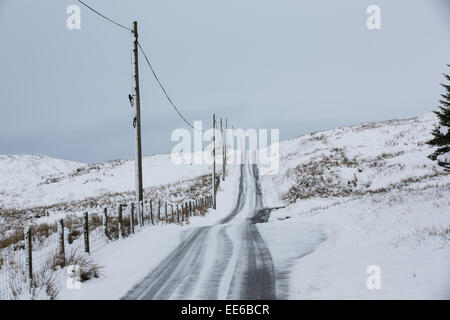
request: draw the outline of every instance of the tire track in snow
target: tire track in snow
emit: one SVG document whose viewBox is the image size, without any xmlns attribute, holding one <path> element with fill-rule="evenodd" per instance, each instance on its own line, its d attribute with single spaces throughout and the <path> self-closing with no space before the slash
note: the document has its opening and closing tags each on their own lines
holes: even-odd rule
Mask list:
<svg viewBox="0 0 450 320">
<path fill-rule="evenodd" d="M 225 273 L 230 262 L 233 252 L 233 243 L 231 239 L 227 233 L 227 226 L 222 226 L 217 234 L 217 248 L 216 257 L 211 268 L 206 281 L 202 287 L 203 293 L 203 299 L 212 300 L 221 299 L 221 283 L 223 282 Z M 225 287 L 228 288 L 228 285 Z"/>
<path fill-rule="evenodd" d="M 180 284 L 180 280 L 190 271 L 189 267 L 196 259 L 202 246 L 201 245 L 206 238 L 209 227 L 202 227 L 195 230 L 167 257 L 147 276 L 124 296 L 123 299 L 128 300 L 140 300 L 163 299 L 169 299 L 171 295 Z"/>
<path fill-rule="evenodd" d="M 240 257 L 239 262 L 236 267 L 228 295 L 227 299 L 246 300 L 276 299 L 275 273 L 273 261 L 269 250 L 259 232 L 255 224 L 259 222 L 266 222 L 268 218 L 268 212 L 263 208 L 262 199 L 262 194 L 259 179 L 258 169 L 256 165 L 252 165 L 252 173 L 254 178 L 255 200 L 253 211 L 249 218 L 244 225 L 241 235 L 242 240 L 240 251 Z"/>
<path fill-rule="evenodd" d="M 267 211 L 263 209 L 261 187 L 259 181 L 258 169 L 256 165 L 251 166 L 241 165 L 237 203 L 231 213 L 219 223 L 217 234 L 211 227 L 203 227 L 196 229 L 146 277 L 126 294 L 123 299 L 215 299 L 229 297 L 236 299 L 275 299 L 275 280 L 273 263 L 270 253 L 254 223 L 266 220 Z M 244 210 L 245 203 L 249 204 L 249 215 L 243 224 L 230 226 L 224 225 L 230 222 Z M 227 228 L 239 228 L 238 233 L 239 237 L 233 242 L 227 233 Z M 204 253 L 209 251 L 215 251 L 215 259 L 213 264 L 206 260 L 212 258 Z M 211 238 L 214 238 L 215 233 L 215 244 L 211 244 Z M 214 246 L 214 250 L 208 246 Z"/>
</svg>

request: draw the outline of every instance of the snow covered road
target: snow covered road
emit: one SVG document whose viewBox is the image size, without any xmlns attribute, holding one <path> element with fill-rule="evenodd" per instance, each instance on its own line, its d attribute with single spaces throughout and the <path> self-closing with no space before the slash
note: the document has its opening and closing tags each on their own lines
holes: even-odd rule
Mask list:
<svg viewBox="0 0 450 320">
<path fill-rule="evenodd" d="M 259 181 L 258 169 L 256 165 L 240 165 L 241 174 L 239 180 L 239 192 L 236 205 L 229 215 L 224 218 L 216 225 L 196 228 L 155 268 L 126 294 L 122 299 L 263 299 L 276 299 L 274 266 L 271 255 L 255 224 L 259 222 L 266 222 L 268 217 L 268 211 L 263 208 L 261 188 Z"/>
</svg>

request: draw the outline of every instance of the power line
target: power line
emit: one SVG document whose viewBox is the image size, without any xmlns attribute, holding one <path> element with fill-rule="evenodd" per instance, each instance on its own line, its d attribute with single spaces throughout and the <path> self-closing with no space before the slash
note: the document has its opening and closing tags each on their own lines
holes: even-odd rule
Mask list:
<svg viewBox="0 0 450 320">
<path fill-rule="evenodd" d="M 181 113 L 172 100 L 168 94 L 166 90 L 159 79 L 150 62 L 140 43 L 138 41 L 138 45 L 141 51 L 145 58 L 147 63 L 151 70 L 153 75 L 167 99 L 173 108 L 182 119 L 185 123 L 193 129 L 196 129 Z"/>
<path fill-rule="evenodd" d="M 112 23 L 116 25 L 133 33 L 134 31 L 131 29 L 107 17 L 91 7 L 82 1 L 80 0 L 76 0 L 79 2 L 90 10 L 92 11 L 101 17 Z"/>
<path fill-rule="evenodd" d="M 190 127 L 195 130 L 198 130 L 184 117 L 170 97 L 167 92 L 164 86 L 163 86 L 156 73 L 140 43 L 138 41 L 138 45 L 140 50 L 144 56 L 148 65 L 150 68 L 153 75 L 162 91 L 172 107 L 184 122 Z M 134 30 L 131 29 L 107 17 L 80 0 L 76 0 L 87 8 L 95 13 L 104 19 L 134 34 Z M 201 130 L 204 131 L 206 130 Z"/>
</svg>

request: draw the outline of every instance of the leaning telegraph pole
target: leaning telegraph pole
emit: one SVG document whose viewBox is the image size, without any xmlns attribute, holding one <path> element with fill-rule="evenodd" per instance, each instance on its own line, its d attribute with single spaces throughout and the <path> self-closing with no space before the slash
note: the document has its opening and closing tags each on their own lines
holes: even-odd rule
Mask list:
<svg viewBox="0 0 450 320">
<path fill-rule="evenodd" d="M 225 149 L 224 138 L 222 122 L 222 118 L 220 118 L 220 124 L 221 136 L 222 158 L 222 181 L 226 180 L 225 179 Z"/>
<path fill-rule="evenodd" d="M 215 114 L 213 114 L 213 121 L 212 125 L 213 129 L 213 152 L 212 150 L 213 156 L 213 162 L 212 181 L 212 189 L 213 205 L 213 209 L 216 209 L 216 161 L 215 138 L 215 133 L 216 125 Z"/>
<path fill-rule="evenodd" d="M 225 166 L 226 168 L 227 162 L 227 155 L 228 139 L 228 121 L 229 120 L 225 119 L 225 135 L 226 141 L 224 150 Z"/>
<path fill-rule="evenodd" d="M 134 70 L 135 72 L 134 76 L 135 80 L 135 96 L 136 100 L 135 115 L 135 135 L 136 139 L 135 158 L 135 176 L 136 198 L 136 208 L 137 218 L 141 217 L 141 206 L 140 204 L 143 199 L 143 190 L 142 167 L 142 160 L 141 137 L 141 132 L 140 109 L 140 97 L 139 82 L 138 59 L 138 38 L 137 21 L 134 21 Z"/>
</svg>

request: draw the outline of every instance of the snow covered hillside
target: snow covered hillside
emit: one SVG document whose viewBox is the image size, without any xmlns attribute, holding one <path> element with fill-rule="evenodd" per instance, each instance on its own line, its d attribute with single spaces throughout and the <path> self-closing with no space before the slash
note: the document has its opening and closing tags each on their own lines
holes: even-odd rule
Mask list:
<svg viewBox="0 0 450 320">
<path fill-rule="evenodd" d="M 450 298 L 450 175 L 426 157 L 432 152 L 425 143 L 431 136 L 430 132 L 436 120 L 432 113 L 418 118 L 372 123 L 320 132 L 285 141 L 280 144 L 280 171 L 278 175 L 261 177 L 265 205 L 277 209 L 271 210 L 271 223 L 259 226 L 275 260 L 279 286 L 288 287 L 289 298 L 332 298 L 370 298 Z M 381 271 L 381 289 L 369 290 L 366 284 L 372 265 L 378 266 Z"/>
<path fill-rule="evenodd" d="M 32 222 L 36 224 L 49 223 L 64 216 L 79 216 L 84 212 L 99 213 L 104 207 L 113 208 L 119 203 L 128 203 L 135 198 L 134 184 L 135 170 L 133 160 L 115 160 L 97 164 L 84 164 L 41 156 L 15 155 L 0 156 L 0 169 L 2 173 L 0 181 L 0 248 L 23 237 L 23 224 Z M 195 165 L 187 164 L 177 165 L 173 163 L 169 154 L 158 154 L 143 158 L 143 166 L 144 198 L 148 200 L 160 201 L 169 201 L 173 203 L 199 199 L 209 193 L 211 179 L 207 165 Z"/>
<path fill-rule="evenodd" d="M 134 160 L 115 160 L 97 164 L 85 164 L 39 156 L 18 155 L 16 156 L 0 156 L 0 208 L 9 209 L 23 209 L 49 206 L 60 203 L 98 197 L 105 195 L 117 193 L 131 192 L 135 189 L 134 180 Z M 143 176 L 144 188 L 173 183 L 207 174 L 207 166 L 195 165 L 174 165 L 170 158 L 170 154 L 159 154 L 143 158 Z"/>
<path fill-rule="evenodd" d="M 25 188 L 31 185 L 35 185 L 42 181 L 45 177 L 59 174 L 63 172 L 69 172 L 86 165 L 83 163 L 75 162 L 66 160 L 58 159 L 40 155 L 0 155 L 0 205 L 7 201 L 7 197 L 10 192 L 12 193 L 16 190 Z"/>
</svg>

